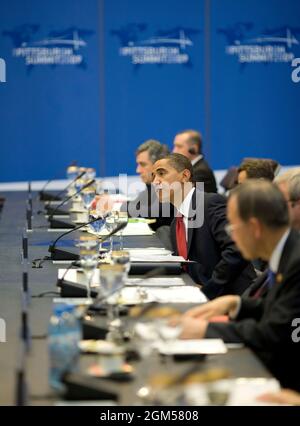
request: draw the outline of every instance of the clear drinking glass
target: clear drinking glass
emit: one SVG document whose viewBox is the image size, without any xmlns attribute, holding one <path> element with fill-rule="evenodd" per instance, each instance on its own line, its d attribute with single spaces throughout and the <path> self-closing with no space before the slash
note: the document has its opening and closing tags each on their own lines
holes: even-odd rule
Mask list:
<svg viewBox="0 0 300 426">
<path fill-rule="evenodd" d="M 76 244 L 75 245 L 81 249 L 90 250 L 97 250 L 100 243 L 99 239 L 95 236 L 91 235 L 83 235 L 85 236 L 80 236 L 80 238 Z"/>
<path fill-rule="evenodd" d="M 86 171 L 86 175 L 85 175 L 88 180 L 91 180 L 95 178 L 96 176 L 96 170 L 93 168 L 87 168 Z"/>
<path fill-rule="evenodd" d="M 110 214 L 110 215 L 106 217 L 106 221 L 105 226 L 106 224 L 106 229 L 107 229 L 109 233 L 113 231 L 115 229 L 116 225 L 116 217 L 114 214 Z M 111 236 L 110 239 L 110 246 L 109 253 L 110 255 L 113 250 L 113 236 Z"/>
<path fill-rule="evenodd" d="M 82 248 L 80 251 L 80 263 L 86 278 L 87 296 L 88 299 L 91 299 L 91 284 L 94 273 L 95 270 L 98 264 L 98 251 L 99 250 Z"/>
<path fill-rule="evenodd" d="M 86 221 L 90 220 L 89 219 L 89 214 L 92 203 L 95 197 L 96 191 L 96 189 L 93 185 L 82 190 L 80 194 L 84 207 L 86 210 L 87 214 Z"/>
<path fill-rule="evenodd" d="M 67 169 L 67 179 L 71 181 L 75 181 L 73 180 L 78 176 L 79 172 L 79 167 L 75 166 L 69 166 Z M 74 183 L 69 187 L 68 191 L 68 195 L 71 195 L 75 193 L 75 183 Z"/>
<path fill-rule="evenodd" d="M 114 213 L 115 218 L 115 222 L 118 224 L 124 223 L 128 223 L 128 216 L 127 212 L 118 212 L 118 211 Z M 123 229 L 119 231 L 119 240 L 120 250 L 123 250 L 124 245 L 123 242 L 123 232 L 125 228 L 123 228 Z"/>
<path fill-rule="evenodd" d="M 169 325 L 169 319 L 165 318 L 163 319 L 158 319 L 154 321 L 154 325 L 157 331 L 160 340 L 163 344 L 165 348 L 168 348 L 172 346 L 172 343 L 176 341 L 182 331 L 182 326 L 180 323 L 174 326 Z M 168 369 L 172 370 L 173 361 L 172 363 L 172 358 L 167 353 L 165 360 L 167 364 Z"/>
<path fill-rule="evenodd" d="M 79 168 L 76 166 L 69 166 L 67 169 L 67 179 L 71 181 L 75 179 L 78 174 Z"/>
<path fill-rule="evenodd" d="M 102 256 L 105 251 L 102 246 L 101 237 L 101 231 L 105 228 L 106 222 L 106 217 L 99 215 L 97 211 L 95 210 L 91 210 L 89 216 L 89 222 L 93 219 L 94 219 L 98 218 L 99 219 L 93 222 L 88 225 L 89 230 L 97 234 L 98 234 L 99 248 L 99 253 L 100 257 Z"/>
<path fill-rule="evenodd" d="M 111 332 L 114 328 L 113 324 L 115 317 L 115 306 L 117 303 L 118 298 L 116 296 L 116 303 L 109 300 L 110 296 L 115 296 L 118 291 L 122 289 L 124 282 L 124 268 L 121 264 L 117 265 L 101 264 L 99 268 L 100 270 L 100 282 L 99 297 L 100 299 L 104 297 L 107 305 L 108 328 Z"/>
<path fill-rule="evenodd" d="M 130 253 L 129 251 L 121 250 L 113 250 L 111 253 L 111 259 L 112 263 L 116 265 L 118 264 L 123 266 L 124 268 L 124 280 L 126 280 L 127 279 L 130 268 Z"/>
</svg>

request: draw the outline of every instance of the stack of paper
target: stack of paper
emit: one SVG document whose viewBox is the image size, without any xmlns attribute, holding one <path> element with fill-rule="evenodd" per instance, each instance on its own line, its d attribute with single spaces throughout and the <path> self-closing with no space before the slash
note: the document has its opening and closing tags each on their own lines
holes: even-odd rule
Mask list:
<svg viewBox="0 0 300 426">
<path fill-rule="evenodd" d="M 154 301 L 161 303 L 203 303 L 207 301 L 206 296 L 202 293 L 200 289 L 195 286 L 182 286 L 167 288 L 152 288 L 139 286 L 141 287 L 124 287 L 117 296 L 112 296 L 109 300 L 110 303 L 118 303 L 131 305 L 143 303 L 148 303 Z"/>
<path fill-rule="evenodd" d="M 147 223 L 141 222 L 133 222 L 135 223 L 128 222 L 127 226 L 121 231 L 122 235 L 125 236 L 144 236 L 153 235 L 154 231 L 150 229 Z M 88 233 L 95 234 L 99 236 L 105 236 L 109 234 L 109 232 L 105 227 L 100 233 L 96 233 L 88 229 Z M 120 232 L 119 232 L 114 235 L 120 235 Z"/>
<path fill-rule="evenodd" d="M 58 279 L 61 279 L 64 275 L 64 280 L 84 285 L 86 285 L 86 278 L 84 274 L 82 269 L 70 269 L 65 275 L 66 269 L 58 269 Z M 98 287 L 100 283 L 100 273 L 99 269 L 95 269 L 92 279 L 91 283 L 91 287 Z"/>
<path fill-rule="evenodd" d="M 249 405 L 253 406 L 258 405 L 275 405 L 258 401 L 259 396 L 265 393 L 274 392 L 279 392 L 280 386 L 277 380 L 272 378 L 238 378 L 236 379 L 230 379 L 218 380 L 214 382 L 189 385 L 184 392 L 186 401 L 188 405 L 220 405 L 221 401 L 223 405 L 232 406 L 242 406 Z"/>
<path fill-rule="evenodd" d="M 206 355 L 215 354 L 223 354 L 227 352 L 227 349 L 222 339 L 213 339 L 181 340 L 178 339 L 170 342 L 159 342 L 156 346 L 160 353 L 167 355 L 185 355 L 208 354 Z"/>
<path fill-rule="evenodd" d="M 126 281 L 125 285 L 128 286 L 135 286 L 139 284 L 144 287 L 166 287 L 181 286 L 185 285 L 185 283 L 182 278 L 178 277 L 156 277 L 154 278 L 148 278 L 148 279 L 141 282 L 141 278 L 131 278 L 127 280 Z"/>
</svg>

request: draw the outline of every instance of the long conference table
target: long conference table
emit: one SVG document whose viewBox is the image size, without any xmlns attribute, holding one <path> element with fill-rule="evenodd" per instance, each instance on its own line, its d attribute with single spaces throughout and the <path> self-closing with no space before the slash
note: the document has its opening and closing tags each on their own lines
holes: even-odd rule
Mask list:
<svg viewBox="0 0 300 426">
<path fill-rule="evenodd" d="M 22 307 L 24 303 L 22 289 L 22 275 L 25 266 L 22 260 L 22 234 L 26 226 L 26 213 L 27 191 L 23 192 L 9 192 L 1 195 L 6 198 L 0 220 L 0 318 L 4 319 L 6 324 L 6 343 L 0 343 L 0 405 L 15 405 L 17 400 L 18 374 L 22 363 L 22 377 L 26 383 L 27 391 L 26 405 L 53 405 L 59 401 L 59 397 L 54 395 L 48 383 L 49 363 L 48 359 L 47 332 L 49 321 L 52 311 L 54 294 L 49 293 L 43 297 L 35 297 L 43 292 L 58 292 L 57 284 L 58 268 L 66 266 L 60 266 L 49 261 L 45 262 L 42 268 L 32 268 L 32 259 L 41 258 L 48 254 L 48 245 L 62 232 L 49 232 L 47 220 L 38 211 L 43 209 L 43 205 L 34 194 L 32 232 L 28 233 L 29 247 L 28 265 L 29 287 L 31 296 L 28 310 L 30 342 L 24 362 L 23 346 L 21 338 L 21 319 Z M 164 357 L 155 354 L 141 360 L 133 361 L 135 371 L 134 380 L 127 382 L 117 382 L 113 384 L 117 390 L 119 396 L 118 405 L 134 405 L 141 404 L 136 395 L 136 391 L 155 373 L 168 371 L 180 374 L 197 362 L 200 372 L 217 367 L 228 369 L 233 377 L 258 377 L 271 378 L 269 372 L 251 350 L 245 347 L 230 348 L 226 354 L 210 355 L 203 360 L 187 360 L 178 362 L 174 360 L 166 363 Z M 161 242 L 155 234 L 150 236 L 124 237 L 124 246 L 129 247 L 163 247 Z M 80 355 L 80 371 L 85 372 L 88 366 L 96 361 L 97 357 L 93 355 Z M 187 284 L 191 284 L 191 279 L 185 274 L 180 275 Z"/>
</svg>

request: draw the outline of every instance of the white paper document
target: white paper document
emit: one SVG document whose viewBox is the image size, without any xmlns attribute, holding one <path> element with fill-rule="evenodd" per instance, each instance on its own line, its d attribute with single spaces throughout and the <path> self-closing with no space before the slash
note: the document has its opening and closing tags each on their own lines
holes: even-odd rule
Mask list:
<svg viewBox="0 0 300 426">
<path fill-rule="evenodd" d="M 144 254 L 146 255 L 138 255 L 140 256 L 135 255 L 130 258 L 131 262 L 140 263 L 148 262 L 151 263 L 166 263 L 164 262 L 171 263 L 178 263 L 185 262 L 185 260 L 182 256 L 162 255 L 153 255 L 146 253 Z"/>
<path fill-rule="evenodd" d="M 147 223 L 141 222 L 129 222 L 127 225 L 121 232 L 123 236 L 144 236 L 153 235 L 155 232 L 149 227 Z M 100 233 L 96 233 L 88 229 L 88 233 L 95 234 L 99 236 L 105 236 L 109 234 L 109 232 L 105 227 Z M 120 235 L 120 232 L 119 232 L 114 235 Z"/>
<path fill-rule="evenodd" d="M 58 269 L 58 279 L 61 279 L 64 275 L 64 280 L 84 285 L 86 285 L 86 278 L 82 270 L 83 269 L 70 269 L 65 275 L 66 269 Z M 99 287 L 100 281 L 100 271 L 99 269 L 95 269 L 92 279 L 91 283 L 91 287 Z"/>
<path fill-rule="evenodd" d="M 109 300 L 110 303 L 115 303 L 117 299 L 119 303 L 126 304 L 133 304 L 148 303 L 154 301 L 161 303 L 203 303 L 207 301 L 206 296 L 202 293 L 200 289 L 195 286 L 182 286 L 167 288 L 153 288 L 138 286 L 140 287 L 125 287 L 119 292 L 117 296 L 112 296 Z"/>
<path fill-rule="evenodd" d="M 64 297 L 60 298 L 58 297 L 53 299 L 53 303 L 56 304 L 64 304 L 78 306 L 87 305 L 87 306 L 91 304 L 91 300 L 87 298 L 79 298 L 81 297 L 68 298 Z"/>
<path fill-rule="evenodd" d="M 140 248 L 125 248 L 125 250 L 129 251 L 131 257 L 139 257 L 143 256 L 145 257 L 149 255 L 152 256 L 167 256 L 172 254 L 172 252 L 171 251 L 164 248 L 148 247 L 142 249 Z"/>
<path fill-rule="evenodd" d="M 140 278 L 130 278 L 126 280 L 125 285 L 128 286 L 135 286 L 138 284 L 144 287 L 167 287 L 182 286 L 186 285 L 182 278 L 178 277 L 156 277 L 154 278 L 150 278 L 143 281 L 142 282 Z"/>
<path fill-rule="evenodd" d="M 215 354 L 223 354 L 227 352 L 227 348 L 222 339 L 211 339 L 181 340 L 179 339 L 174 341 L 168 342 L 157 342 L 156 346 L 160 353 L 167 355 L 185 355 L 208 354 L 206 355 Z"/>
<path fill-rule="evenodd" d="M 257 398 L 265 393 L 274 392 L 278 392 L 280 388 L 279 382 L 273 378 L 235 378 L 229 379 L 218 380 L 214 382 L 189 385 L 185 390 L 185 398 L 189 406 L 190 405 L 210 405 L 215 403 L 219 406 L 220 402 L 214 401 L 215 397 L 217 396 L 221 397 L 223 401 L 222 404 L 228 406 L 240 406 L 275 405 L 271 403 L 261 402 Z"/>
</svg>

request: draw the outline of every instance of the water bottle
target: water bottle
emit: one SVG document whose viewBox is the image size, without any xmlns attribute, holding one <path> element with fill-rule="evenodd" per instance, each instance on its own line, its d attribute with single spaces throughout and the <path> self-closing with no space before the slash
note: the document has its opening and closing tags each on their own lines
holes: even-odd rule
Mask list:
<svg viewBox="0 0 300 426">
<path fill-rule="evenodd" d="M 74 306 L 70 305 L 59 305 L 54 308 L 53 314 L 50 320 L 48 336 L 49 354 L 50 368 L 49 377 L 50 385 L 57 391 L 61 392 L 65 389 L 62 383 L 62 378 L 65 373 L 76 370 L 80 351 L 78 343 L 81 339 L 81 329 L 79 321 L 75 314 Z"/>
<path fill-rule="evenodd" d="M 70 362 L 69 371 L 75 371 L 78 365 L 78 360 L 80 352 L 79 344 L 82 338 L 82 328 L 81 323 L 76 314 L 75 306 L 70 304 L 65 306 L 64 313 L 64 317 L 66 324 L 67 335 L 67 339 L 70 345 L 70 349 L 72 346 L 72 352 L 73 356 L 72 358 L 72 362 Z"/>
</svg>

